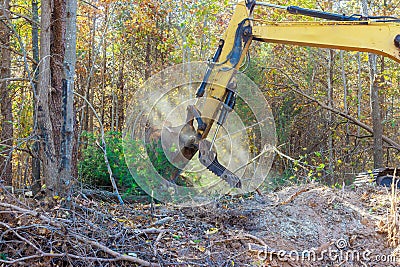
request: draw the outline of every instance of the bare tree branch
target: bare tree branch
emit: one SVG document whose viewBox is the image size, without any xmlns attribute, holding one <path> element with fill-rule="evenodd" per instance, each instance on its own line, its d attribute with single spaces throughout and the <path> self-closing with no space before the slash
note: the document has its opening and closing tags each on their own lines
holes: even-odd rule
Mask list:
<svg viewBox="0 0 400 267">
<path fill-rule="evenodd" d="M 9 46 L 8 46 L 1 44 L 0 43 L 0 48 L 2 48 L 7 49 L 16 54 L 20 56 L 24 57 L 24 54 L 14 49 Z M 28 59 L 32 62 L 36 64 L 38 64 L 38 62 L 28 55 L 26 55 L 27 60 Z"/>
<path fill-rule="evenodd" d="M 23 14 L 18 13 L 13 11 L 9 11 L 12 13 L 10 14 L 14 14 L 17 18 L 22 18 L 29 22 L 31 24 L 37 24 L 38 26 L 40 25 L 29 17 Z"/>
<path fill-rule="evenodd" d="M 102 144 L 100 145 L 99 146 L 103 153 L 105 162 L 107 166 L 107 168 L 109 175 L 110 180 L 114 189 L 115 194 L 116 194 L 121 205 L 125 204 L 124 203 L 118 191 L 118 189 L 115 181 L 111 167 L 108 160 L 107 153 L 105 138 L 104 128 L 100 118 L 96 111 L 92 105 L 88 100 L 88 99 L 76 92 L 73 93 L 78 96 L 84 100 L 88 105 L 96 117 L 98 121 L 100 126 L 101 136 L 101 140 Z"/>
<path fill-rule="evenodd" d="M 30 81 L 30 80 L 26 78 L 10 77 L 8 78 L 6 78 L 0 79 L 0 83 L 3 82 L 9 82 L 24 81 Z"/>
</svg>

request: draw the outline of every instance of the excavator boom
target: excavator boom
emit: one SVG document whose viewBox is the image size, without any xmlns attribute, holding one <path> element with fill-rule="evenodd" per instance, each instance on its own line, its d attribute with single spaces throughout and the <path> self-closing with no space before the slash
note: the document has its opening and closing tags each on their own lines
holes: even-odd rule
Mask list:
<svg viewBox="0 0 400 267">
<path fill-rule="evenodd" d="M 365 23 L 361 22 L 312 22 L 274 23 L 272 22 L 259 25 L 253 27 L 253 40 L 272 43 L 290 44 L 295 45 L 346 50 L 351 51 L 370 52 L 388 57 L 400 63 L 400 23 L 372 22 Z"/>
</svg>

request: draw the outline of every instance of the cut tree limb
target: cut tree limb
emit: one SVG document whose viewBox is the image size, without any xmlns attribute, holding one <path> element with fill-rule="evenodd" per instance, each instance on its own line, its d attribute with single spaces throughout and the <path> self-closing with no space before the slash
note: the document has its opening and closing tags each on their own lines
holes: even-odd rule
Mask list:
<svg viewBox="0 0 400 267">
<path fill-rule="evenodd" d="M 117 260 L 126 261 L 136 263 L 141 265 L 142 266 L 152 266 L 156 267 L 160 266 L 160 265 L 156 263 L 152 263 L 132 256 L 122 254 L 115 251 L 95 241 L 91 240 L 88 239 L 80 235 L 76 234 L 70 234 L 80 241 L 94 246 L 100 249 L 106 253 L 112 256 Z"/>
</svg>

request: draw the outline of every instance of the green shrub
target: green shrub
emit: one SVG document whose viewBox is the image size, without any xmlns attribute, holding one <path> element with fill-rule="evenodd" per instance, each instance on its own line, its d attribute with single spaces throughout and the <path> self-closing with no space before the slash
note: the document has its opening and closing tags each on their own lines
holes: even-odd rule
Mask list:
<svg viewBox="0 0 400 267">
<path fill-rule="evenodd" d="M 109 174 L 107 170 L 107 166 L 105 162 L 103 153 L 99 145 L 101 145 L 101 140 L 100 135 L 88 132 L 83 132 L 82 137 L 83 143 L 81 149 L 81 157 L 79 161 L 79 176 L 82 182 L 97 187 L 111 187 L 111 183 L 109 178 Z M 139 189 L 126 164 L 123 152 L 122 139 L 121 133 L 117 132 L 107 132 L 105 135 L 105 140 L 107 148 L 107 155 L 111 169 L 112 169 L 113 175 L 121 191 L 127 194 L 134 193 L 138 193 Z"/>
</svg>

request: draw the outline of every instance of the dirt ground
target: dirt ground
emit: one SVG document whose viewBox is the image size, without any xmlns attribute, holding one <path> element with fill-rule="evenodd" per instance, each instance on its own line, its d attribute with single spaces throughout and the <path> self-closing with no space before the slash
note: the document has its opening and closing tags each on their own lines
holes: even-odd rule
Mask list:
<svg viewBox="0 0 400 267">
<path fill-rule="evenodd" d="M 227 197 L 206 206 L 179 209 L 163 204 L 135 204 L 120 206 L 114 203 L 77 196 L 70 207 L 65 209 L 63 199 L 19 199 L 5 192 L 0 192 L 0 266 L 199 266 L 400 266 L 400 254 L 397 249 L 399 238 L 398 206 L 399 198 L 390 189 L 367 185 L 334 189 L 317 184 L 309 184 L 285 188 L 279 191 L 262 195 L 254 194 L 244 197 Z"/>
</svg>

